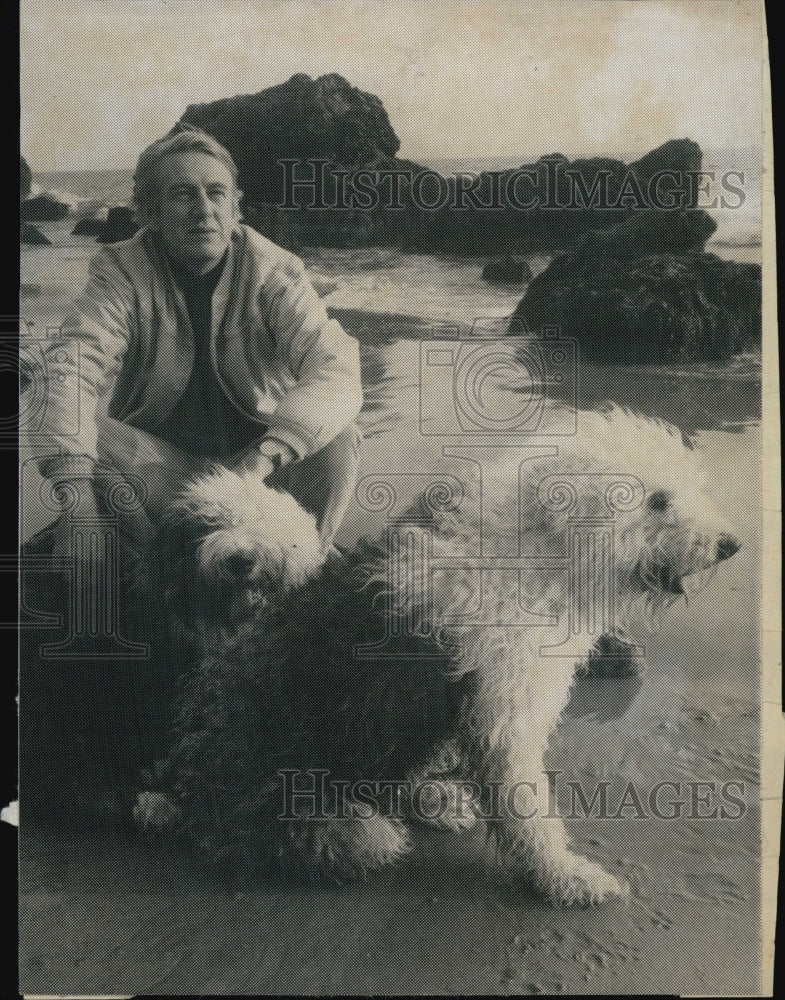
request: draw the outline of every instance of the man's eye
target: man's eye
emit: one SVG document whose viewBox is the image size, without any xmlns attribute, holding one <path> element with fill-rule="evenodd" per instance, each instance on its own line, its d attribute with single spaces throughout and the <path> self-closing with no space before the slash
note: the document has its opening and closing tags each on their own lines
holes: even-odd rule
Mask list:
<svg viewBox="0 0 785 1000">
<path fill-rule="evenodd" d="M 208 193 L 212 200 L 219 201 L 225 200 L 227 193 L 225 189 L 221 188 L 217 189 L 213 189 Z"/>
</svg>

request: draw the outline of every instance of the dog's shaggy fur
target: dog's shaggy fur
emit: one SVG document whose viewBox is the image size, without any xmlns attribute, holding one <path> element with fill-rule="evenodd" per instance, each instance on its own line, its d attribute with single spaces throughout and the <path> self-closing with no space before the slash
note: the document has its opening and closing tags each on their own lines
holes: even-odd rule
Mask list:
<svg viewBox="0 0 785 1000">
<path fill-rule="evenodd" d="M 238 477 L 224 471 L 191 485 L 172 510 L 152 555 L 166 605 L 194 649 L 194 667 L 184 674 L 176 742 L 158 774 L 160 793 L 175 791 L 185 827 L 216 854 L 240 851 L 246 864 L 263 854 L 339 875 L 365 872 L 405 853 L 411 845 L 400 799 L 381 812 L 364 809 L 350 797 L 340 805 L 329 792 L 325 819 L 305 818 L 313 803 L 282 820 L 282 771 L 296 771 L 295 786 L 309 785 L 309 770 L 327 771 L 331 781 L 409 781 L 409 789 L 431 777 L 427 794 L 455 801 L 460 780 L 473 779 L 481 807 L 487 787 L 502 787 L 491 822 L 503 866 L 557 903 L 594 903 L 626 889 L 599 865 L 572 851 L 562 821 L 541 814 L 519 818 L 541 805 L 523 783 L 543 783 L 543 753 L 568 699 L 574 676 L 589 656 L 600 634 L 574 635 L 569 657 L 548 655 L 565 636 L 569 574 L 552 559 L 568 552 L 572 516 L 601 516 L 614 475 L 633 485 L 614 514 L 614 637 L 629 642 L 682 592 L 682 581 L 736 552 L 739 543 L 701 490 L 697 456 L 674 427 L 616 410 L 580 413 L 578 436 L 527 462 L 520 451 L 507 452 L 475 478 L 464 476 L 465 492 L 441 504 L 423 498 L 398 525 L 396 537 L 408 540 L 393 552 L 363 542 L 350 555 L 322 554 L 314 522 L 287 496 L 258 488 L 252 499 Z M 390 615 L 402 626 L 391 657 L 358 656 L 358 648 L 381 638 Z M 492 615 L 485 623 L 465 624 L 481 589 L 493 599 Z M 512 553 L 540 557 L 519 576 L 495 563 Z M 151 791 L 136 807 L 142 826 L 157 812 L 171 818 Z M 457 829 L 472 822 L 474 813 L 453 808 L 442 814 L 442 824 Z M 504 806 L 504 791 L 518 786 L 515 814 Z M 521 610 L 542 616 L 543 625 L 521 623 Z M 421 548 L 428 551 L 433 574 L 414 556 Z M 482 556 L 484 569 L 472 568 L 471 560 Z"/>
</svg>

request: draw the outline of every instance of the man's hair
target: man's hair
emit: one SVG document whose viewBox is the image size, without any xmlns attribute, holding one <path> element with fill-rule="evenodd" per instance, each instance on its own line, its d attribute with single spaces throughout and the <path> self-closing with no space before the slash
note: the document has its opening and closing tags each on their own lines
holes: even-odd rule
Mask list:
<svg viewBox="0 0 785 1000">
<path fill-rule="evenodd" d="M 158 207 L 160 197 L 158 169 L 163 158 L 176 153 L 195 151 L 214 157 L 228 169 L 232 177 L 237 198 L 241 198 L 242 192 L 237 187 L 238 169 L 229 151 L 210 135 L 193 126 L 182 124 L 177 131 L 153 143 L 140 155 L 134 175 L 133 201 L 138 219 L 143 225 L 150 223 Z"/>
</svg>

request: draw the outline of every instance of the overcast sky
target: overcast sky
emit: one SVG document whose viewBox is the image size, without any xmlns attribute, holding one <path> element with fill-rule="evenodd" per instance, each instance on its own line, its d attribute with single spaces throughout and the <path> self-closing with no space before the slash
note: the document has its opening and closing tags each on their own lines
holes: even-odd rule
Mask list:
<svg viewBox="0 0 785 1000">
<path fill-rule="evenodd" d="M 450 157 L 513 156 L 523 159 L 549 152 L 639 154 L 670 138 L 689 136 L 705 147 L 759 144 L 761 55 L 759 4 L 754 0 L 624 0 L 459 2 L 455 0 L 391 2 L 260 0 L 21 0 L 21 148 L 34 171 L 132 167 L 142 148 L 170 129 L 189 103 L 262 90 L 300 72 L 315 76 L 334 71 L 381 98 L 402 144 L 401 155 L 418 161 Z"/>
</svg>

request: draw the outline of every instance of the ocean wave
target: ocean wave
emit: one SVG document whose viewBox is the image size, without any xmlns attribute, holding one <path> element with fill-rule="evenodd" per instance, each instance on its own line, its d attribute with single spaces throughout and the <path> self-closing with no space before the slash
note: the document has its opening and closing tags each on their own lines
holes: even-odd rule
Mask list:
<svg viewBox="0 0 785 1000">
<path fill-rule="evenodd" d="M 351 273 L 377 270 L 394 267 L 401 262 L 402 252 L 394 248 L 378 247 L 361 247 L 348 249 L 328 248 L 305 248 L 300 254 L 309 266 L 322 272 L 333 275 L 347 272 Z"/>
<path fill-rule="evenodd" d="M 85 200 L 72 192 L 60 189 L 33 183 L 31 186 L 30 197 L 48 197 L 68 206 L 73 211 Z"/>
<path fill-rule="evenodd" d="M 85 217 L 106 218 L 109 208 L 126 203 L 120 200 L 78 195 L 72 191 L 35 184 L 31 188 L 31 197 L 47 197 L 67 206 L 75 219 Z"/>
<path fill-rule="evenodd" d="M 760 231 L 750 231 L 733 234 L 723 235 L 710 241 L 708 245 L 710 247 L 714 246 L 726 248 L 737 248 L 741 249 L 752 248 L 760 248 L 762 244 Z"/>
</svg>

